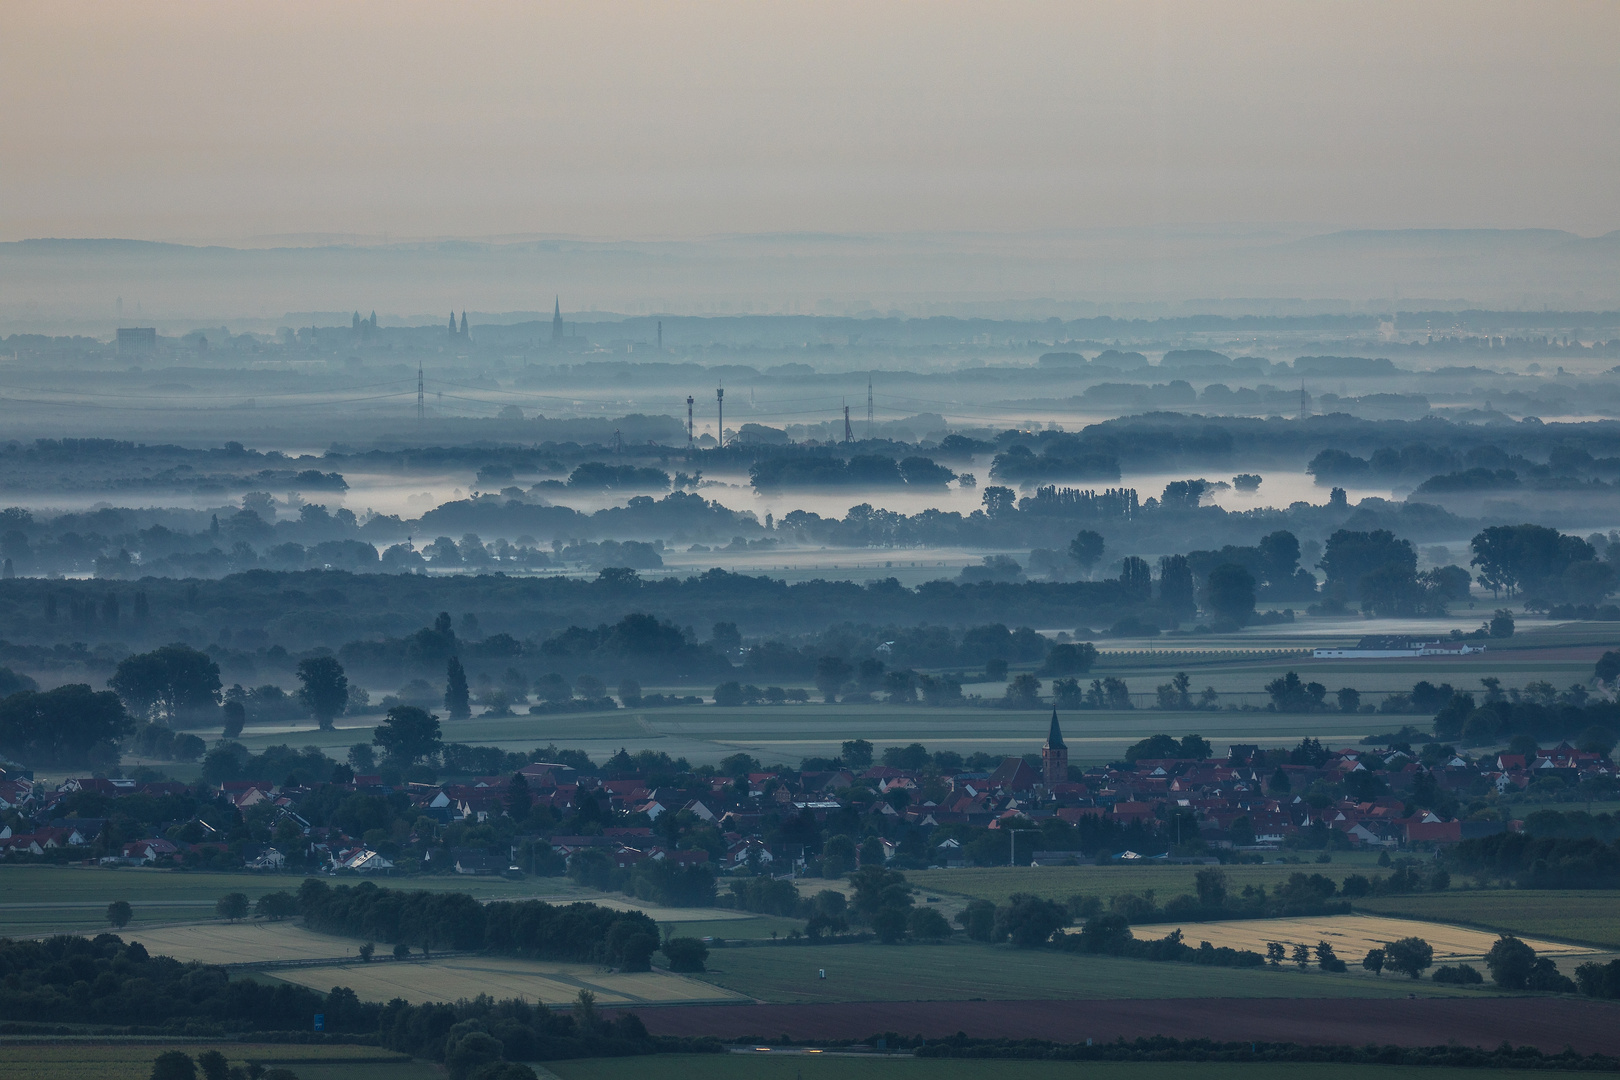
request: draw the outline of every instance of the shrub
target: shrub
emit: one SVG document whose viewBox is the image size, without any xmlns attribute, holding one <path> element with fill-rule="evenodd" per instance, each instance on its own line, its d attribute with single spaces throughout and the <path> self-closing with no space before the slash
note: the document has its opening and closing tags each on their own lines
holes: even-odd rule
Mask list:
<svg viewBox="0 0 1620 1080">
<path fill-rule="evenodd" d="M 706 970 L 705 964 L 708 953 L 708 947 L 702 940 L 690 937 L 682 937 L 668 939 L 661 948 L 669 962 L 669 969 L 673 972 L 702 972 Z"/>
<path fill-rule="evenodd" d="M 157 1056 L 153 1064 L 150 1080 L 196 1080 L 196 1067 L 192 1057 L 180 1051 L 168 1051 Z"/>
<path fill-rule="evenodd" d="M 1464 964 L 1442 966 L 1436 969 L 1431 976 L 1432 982 L 1450 985 L 1481 985 L 1484 980 L 1480 972 L 1470 964 Z"/>
</svg>

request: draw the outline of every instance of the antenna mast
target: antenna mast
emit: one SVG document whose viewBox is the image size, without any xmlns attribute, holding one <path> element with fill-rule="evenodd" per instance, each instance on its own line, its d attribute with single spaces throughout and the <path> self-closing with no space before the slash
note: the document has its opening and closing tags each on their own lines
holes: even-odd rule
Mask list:
<svg viewBox="0 0 1620 1080">
<path fill-rule="evenodd" d="M 690 450 L 695 444 L 694 413 L 693 415 L 694 399 L 690 394 L 685 401 L 688 407 L 688 446 Z"/>
<path fill-rule="evenodd" d="M 866 432 L 866 437 L 869 439 L 873 438 L 874 420 L 873 395 L 872 375 L 869 372 L 867 403 Z"/>
<path fill-rule="evenodd" d="M 423 372 L 421 362 L 419 359 L 419 364 L 417 394 L 417 418 L 419 423 L 425 421 L 425 402 Z"/>
<path fill-rule="evenodd" d="M 717 444 L 718 448 L 723 448 L 724 442 L 723 413 L 723 400 L 724 392 L 723 387 L 717 389 L 717 404 L 718 412 L 717 435 Z"/>
<path fill-rule="evenodd" d="M 844 442 L 847 444 L 853 442 L 852 432 L 849 415 L 849 407 L 846 401 L 843 406 L 844 418 Z"/>
</svg>

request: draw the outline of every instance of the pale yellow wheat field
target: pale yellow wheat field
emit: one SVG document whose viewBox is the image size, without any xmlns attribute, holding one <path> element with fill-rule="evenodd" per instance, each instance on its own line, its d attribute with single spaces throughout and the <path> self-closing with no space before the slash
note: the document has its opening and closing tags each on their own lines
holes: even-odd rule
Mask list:
<svg viewBox="0 0 1620 1080">
<path fill-rule="evenodd" d="M 1405 937 L 1419 937 L 1433 946 L 1436 965 L 1462 960 L 1480 960 L 1497 938 L 1497 933 L 1433 922 L 1353 914 L 1347 915 L 1174 924 L 1168 923 L 1132 926 L 1133 934 L 1140 939 L 1159 939 L 1179 928 L 1187 944 L 1194 947 L 1207 940 L 1214 946 L 1266 953 L 1267 942 L 1279 942 L 1291 950 L 1294 943 L 1313 947 L 1320 941 L 1328 942 L 1340 958 L 1355 964 L 1369 951 Z M 1593 954 L 1591 949 L 1530 938 L 1522 939 L 1539 953 L 1555 958 Z"/>
</svg>

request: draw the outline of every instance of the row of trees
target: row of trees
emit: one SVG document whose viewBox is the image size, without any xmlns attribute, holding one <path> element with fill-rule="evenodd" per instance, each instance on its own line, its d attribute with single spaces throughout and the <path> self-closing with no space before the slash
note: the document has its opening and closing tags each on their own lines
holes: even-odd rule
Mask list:
<svg viewBox="0 0 1620 1080">
<path fill-rule="evenodd" d="M 584 902 L 557 906 L 538 901 L 497 901 L 483 906 L 466 894 L 385 889 L 368 882 L 355 886 L 331 886 L 311 877 L 299 887 L 298 906 L 307 926 L 323 932 L 430 948 L 473 949 L 526 958 L 605 963 L 631 970 L 648 970 L 650 958 L 659 945 L 658 925 L 640 911 L 619 911 Z"/>
</svg>

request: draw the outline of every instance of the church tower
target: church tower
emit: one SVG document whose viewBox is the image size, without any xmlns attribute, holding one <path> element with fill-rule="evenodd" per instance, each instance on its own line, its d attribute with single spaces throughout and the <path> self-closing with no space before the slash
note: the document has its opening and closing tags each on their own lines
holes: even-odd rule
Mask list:
<svg viewBox="0 0 1620 1080">
<path fill-rule="evenodd" d="M 469 333 L 466 312 L 463 310 L 460 321 L 459 336 L 464 339 L 468 338 Z"/>
<path fill-rule="evenodd" d="M 554 299 L 554 314 L 552 322 L 551 341 L 554 346 L 560 345 L 563 340 L 563 323 L 560 313 L 560 297 Z"/>
<path fill-rule="evenodd" d="M 1044 784 L 1049 788 L 1056 784 L 1068 782 L 1068 752 L 1061 733 L 1056 708 L 1053 709 L 1048 738 L 1042 749 L 1042 763 Z"/>
</svg>

